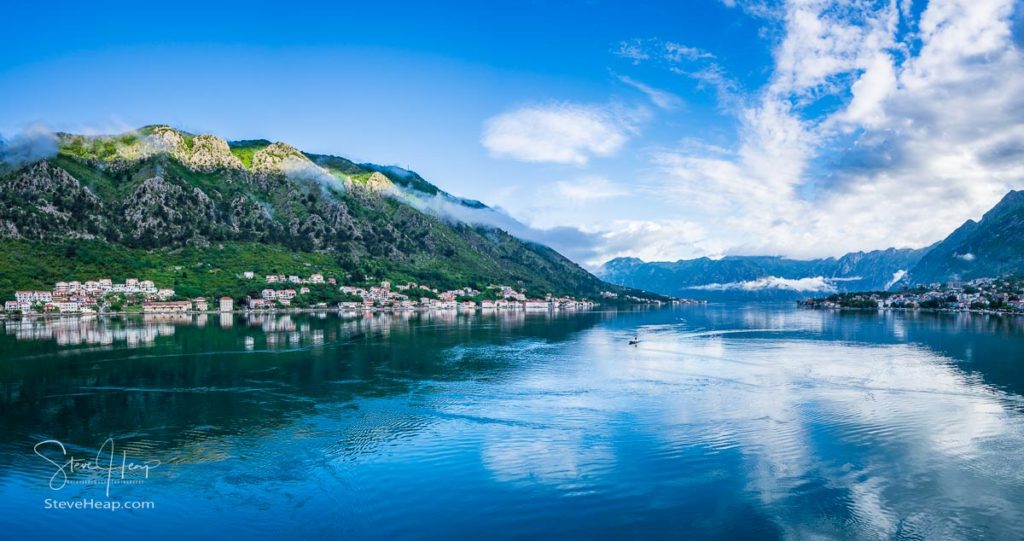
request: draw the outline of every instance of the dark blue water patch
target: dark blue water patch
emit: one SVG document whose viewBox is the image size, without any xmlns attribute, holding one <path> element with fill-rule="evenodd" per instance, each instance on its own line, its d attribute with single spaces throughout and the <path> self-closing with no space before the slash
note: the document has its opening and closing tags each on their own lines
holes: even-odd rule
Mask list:
<svg viewBox="0 0 1024 541">
<path fill-rule="evenodd" d="M 1022 361 L 1024 333 L 1014 319 L 970 315 L 812 311 L 785 305 L 709 305 L 673 309 L 564 314 L 378 314 L 363 318 L 288 315 L 152 321 L 144 318 L 6 321 L 0 334 L 0 498 L 0 527 L 14 539 L 87 538 L 116 535 L 154 539 L 220 539 L 228 532 L 253 539 L 310 538 L 393 539 L 397 538 L 602 539 L 709 538 L 1020 538 L 1024 533 L 1024 411 Z M 100 485 L 74 484 L 57 491 L 47 487 L 54 468 L 31 450 L 40 440 L 60 440 L 75 457 L 93 457 L 108 437 L 129 460 L 162 462 L 145 483 L 113 486 L 109 498 Z M 153 501 L 155 509 L 111 512 L 44 509 L 45 500 Z"/>
</svg>

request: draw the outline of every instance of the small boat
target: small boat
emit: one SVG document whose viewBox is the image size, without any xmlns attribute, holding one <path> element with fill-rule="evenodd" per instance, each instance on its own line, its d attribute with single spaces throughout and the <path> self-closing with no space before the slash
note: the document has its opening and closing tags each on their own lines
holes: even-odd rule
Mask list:
<svg viewBox="0 0 1024 541">
<path fill-rule="evenodd" d="M 640 341 L 638 336 L 634 336 L 634 338 L 630 339 L 628 342 L 629 345 L 635 345 L 639 344 Z"/>
</svg>

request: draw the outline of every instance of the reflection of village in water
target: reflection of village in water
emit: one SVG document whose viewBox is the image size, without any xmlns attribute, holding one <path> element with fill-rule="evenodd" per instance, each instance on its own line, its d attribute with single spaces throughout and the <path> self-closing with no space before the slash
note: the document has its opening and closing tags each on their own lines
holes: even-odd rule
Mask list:
<svg viewBox="0 0 1024 541">
<path fill-rule="evenodd" d="M 485 311 L 481 314 L 452 310 L 432 311 L 372 312 L 317 312 L 298 314 L 255 313 L 239 314 L 165 314 L 115 317 L 43 318 L 30 317 L 0 321 L 4 334 L 19 340 L 52 341 L 61 346 L 94 345 L 124 345 L 130 348 L 155 345 L 159 337 L 172 337 L 178 327 L 187 326 L 202 329 L 214 325 L 222 329 L 236 328 L 243 342 L 239 345 L 248 350 L 290 348 L 321 345 L 358 334 L 387 335 L 409 329 L 412 325 L 439 324 L 447 326 L 494 324 L 503 331 L 522 327 L 529 320 L 561 319 L 574 316 L 575 312 Z M 245 334 L 244 328 L 259 329 L 259 334 Z M 329 319 L 337 320 L 338 325 L 329 325 Z"/>
</svg>

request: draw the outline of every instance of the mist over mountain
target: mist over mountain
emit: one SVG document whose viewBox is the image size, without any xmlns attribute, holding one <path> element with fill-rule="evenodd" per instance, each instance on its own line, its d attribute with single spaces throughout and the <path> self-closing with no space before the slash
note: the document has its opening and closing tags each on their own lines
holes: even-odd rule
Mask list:
<svg viewBox="0 0 1024 541">
<path fill-rule="evenodd" d="M 618 258 L 605 263 L 595 274 L 612 283 L 645 289 L 669 295 L 712 300 L 746 299 L 779 300 L 799 298 L 822 293 L 884 289 L 897 283 L 911 267 L 915 265 L 926 250 L 892 249 L 851 253 L 838 258 L 799 260 L 776 256 L 732 256 L 719 259 L 701 258 L 671 262 L 647 262 L 634 258 Z"/>
<path fill-rule="evenodd" d="M 531 294 L 558 293 L 593 296 L 607 289 L 624 290 L 610 286 L 550 248 L 509 234 L 517 222 L 481 203 L 451 195 L 412 172 L 398 167 L 356 163 L 338 156 L 305 153 L 285 143 L 265 140 L 228 141 L 213 135 L 196 135 L 159 124 L 116 136 L 88 136 L 62 133 L 32 141 L 4 142 L 4 162 L 0 168 L 0 243 L 6 256 L 0 294 L 73 277 L 86 268 L 131 272 L 132 261 L 144 260 L 155 266 L 172 266 L 180 276 L 191 271 L 179 262 L 186 258 L 194 268 L 186 280 L 193 284 L 197 271 L 212 275 L 226 270 L 205 263 L 212 260 L 253 267 L 256 272 L 298 272 L 303 269 L 282 267 L 319 265 L 356 279 L 399 277 L 443 287 L 480 286 L 504 284 L 526 288 Z M 239 257 L 220 257 L 229 252 Z"/>
<path fill-rule="evenodd" d="M 670 262 L 646 262 L 633 258 L 617 258 L 605 263 L 595 274 L 610 282 L 671 295 L 708 299 L 791 299 L 826 293 L 861 291 L 881 291 L 916 285 L 1024 273 L 1024 191 L 1011 191 L 978 221 L 968 220 L 942 241 L 923 249 L 893 249 L 850 253 L 838 258 L 803 260 L 766 256 L 734 256 L 715 260 L 703 258 Z"/>
</svg>

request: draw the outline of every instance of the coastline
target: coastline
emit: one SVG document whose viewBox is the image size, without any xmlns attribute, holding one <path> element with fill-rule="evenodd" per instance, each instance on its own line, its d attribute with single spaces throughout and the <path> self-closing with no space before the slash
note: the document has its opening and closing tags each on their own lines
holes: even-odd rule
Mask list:
<svg viewBox="0 0 1024 541">
<path fill-rule="evenodd" d="M 884 307 L 868 308 L 864 307 L 820 306 L 807 305 L 797 301 L 798 308 L 816 310 L 841 311 L 876 312 L 918 312 L 935 313 L 958 314 L 963 313 L 1006 316 L 1024 316 L 1024 312 L 978 309 L 956 309 L 908 307 Z"/>
<path fill-rule="evenodd" d="M 193 310 L 174 312 L 157 312 L 145 313 L 141 311 L 128 311 L 85 313 L 80 312 L 70 313 L 62 313 L 58 312 L 48 313 L 10 314 L 0 313 L 0 320 L 33 318 L 38 319 L 54 319 L 100 317 L 148 316 L 156 318 L 189 315 L 223 315 L 319 313 L 384 313 L 433 312 L 464 312 L 544 314 L 544 313 L 593 311 L 603 305 L 597 304 L 585 310 L 560 308 L 532 309 L 505 309 L 476 307 L 472 309 L 462 307 L 446 309 L 427 307 L 412 307 L 406 308 L 384 307 L 371 307 L 354 310 L 325 307 L 317 308 L 280 308 L 269 310 L 251 310 L 247 309 L 230 311 L 210 310 L 203 311 Z"/>
</svg>

